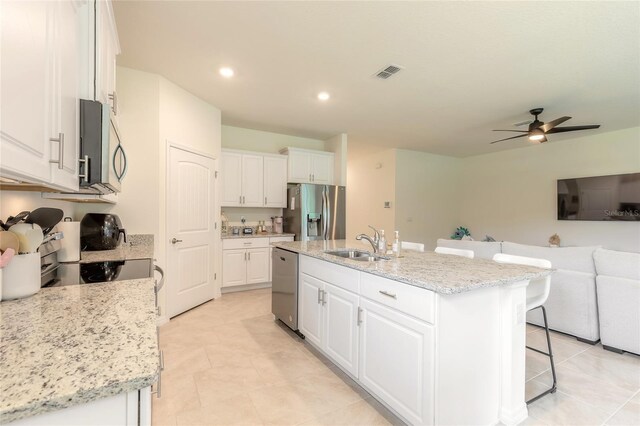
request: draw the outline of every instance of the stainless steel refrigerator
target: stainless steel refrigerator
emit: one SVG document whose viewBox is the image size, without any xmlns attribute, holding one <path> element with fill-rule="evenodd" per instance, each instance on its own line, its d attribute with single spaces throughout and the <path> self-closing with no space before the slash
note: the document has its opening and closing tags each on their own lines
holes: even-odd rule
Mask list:
<svg viewBox="0 0 640 426">
<path fill-rule="evenodd" d="M 332 240 L 345 238 L 346 223 L 345 222 L 346 203 L 345 186 L 307 184 L 289 184 L 287 207 L 283 212 L 284 226 L 284 232 L 295 234 L 295 241 Z"/>
</svg>

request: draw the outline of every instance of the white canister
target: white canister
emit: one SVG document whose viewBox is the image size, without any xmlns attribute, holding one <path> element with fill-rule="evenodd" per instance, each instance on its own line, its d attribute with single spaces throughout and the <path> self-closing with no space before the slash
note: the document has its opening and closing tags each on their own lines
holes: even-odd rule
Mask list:
<svg viewBox="0 0 640 426">
<path fill-rule="evenodd" d="M 80 221 L 64 221 L 57 224 L 57 231 L 63 233 L 63 237 L 60 241 L 61 246 L 57 253 L 57 258 L 59 262 L 76 262 L 80 260 Z"/>
<path fill-rule="evenodd" d="M 15 255 L 9 263 L 3 268 L 2 287 L 2 300 L 7 300 L 27 297 L 37 293 L 41 287 L 41 278 L 40 271 L 41 261 L 40 254 L 36 252 L 27 254 Z"/>
</svg>

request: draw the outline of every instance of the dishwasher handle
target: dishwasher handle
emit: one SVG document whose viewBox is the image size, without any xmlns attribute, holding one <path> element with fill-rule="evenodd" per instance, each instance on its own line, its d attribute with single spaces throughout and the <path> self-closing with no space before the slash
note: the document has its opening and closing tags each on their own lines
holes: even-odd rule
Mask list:
<svg viewBox="0 0 640 426">
<path fill-rule="evenodd" d="M 155 288 L 156 293 L 158 293 L 162 288 L 164 284 L 165 278 L 164 272 L 162 268 L 156 264 L 154 264 L 154 271 L 158 271 L 161 275 L 160 282 L 156 281 Z"/>
</svg>

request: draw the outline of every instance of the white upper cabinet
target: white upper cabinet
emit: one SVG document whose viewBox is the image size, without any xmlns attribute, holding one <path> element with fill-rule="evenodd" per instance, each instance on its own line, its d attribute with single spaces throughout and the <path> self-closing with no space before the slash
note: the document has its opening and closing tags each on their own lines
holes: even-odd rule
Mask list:
<svg viewBox="0 0 640 426">
<path fill-rule="evenodd" d="M 289 177 L 288 182 L 299 183 L 334 184 L 333 170 L 334 164 L 334 154 L 330 152 L 318 151 L 295 148 L 285 148 L 279 152 L 288 155 L 288 173 Z"/>
<path fill-rule="evenodd" d="M 118 111 L 118 103 L 116 89 L 116 58 L 120 51 L 119 43 L 112 5 L 110 1 L 96 0 L 96 21 L 95 36 L 97 53 L 97 57 L 95 73 L 96 89 L 96 100 L 101 102 L 110 104 L 113 112 L 117 117 Z"/>
<path fill-rule="evenodd" d="M 287 161 L 286 157 L 278 157 L 264 156 L 264 207 L 287 208 Z"/>
<path fill-rule="evenodd" d="M 286 157 L 282 156 L 239 151 L 223 150 L 221 157 L 221 207 L 286 207 L 286 190 L 287 182 Z"/>
<path fill-rule="evenodd" d="M 51 181 L 54 185 L 73 191 L 78 191 L 79 125 L 79 104 L 78 100 L 79 62 L 79 42 L 81 35 L 79 31 L 79 20 L 82 12 L 81 8 L 88 8 L 88 2 L 61 1 L 57 3 L 57 16 L 55 28 L 56 36 L 56 56 L 55 67 L 56 83 L 52 103 L 55 114 L 51 124 L 50 133 L 56 141 L 51 146 L 53 163 L 51 163 Z"/>
<path fill-rule="evenodd" d="M 50 173 L 49 163 L 51 148 L 49 129 L 50 99 L 52 95 L 53 75 L 53 55 L 54 51 L 50 31 L 55 12 L 55 4 L 44 2 L 16 1 L 2 1 L 1 49 L 2 55 L 0 81 L 1 120 L 0 169 L 3 176 L 29 180 L 48 181 Z"/>
<path fill-rule="evenodd" d="M 78 80 L 79 58 L 78 41 L 81 37 L 79 17 L 88 7 L 88 1 L 68 1 L 54 2 L 35 2 L 13 1 L 3 2 L 2 23 L 1 116 L 0 172 L 2 176 L 46 185 L 61 190 L 76 191 L 78 187 Z"/>
<path fill-rule="evenodd" d="M 242 155 L 234 152 L 223 152 L 221 156 L 221 206 L 241 206 L 242 202 Z"/>
<path fill-rule="evenodd" d="M 263 157 L 259 155 L 242 154 L 242 206 L 249 207 L 264 207 L 264 192 Z"/>
</svg>

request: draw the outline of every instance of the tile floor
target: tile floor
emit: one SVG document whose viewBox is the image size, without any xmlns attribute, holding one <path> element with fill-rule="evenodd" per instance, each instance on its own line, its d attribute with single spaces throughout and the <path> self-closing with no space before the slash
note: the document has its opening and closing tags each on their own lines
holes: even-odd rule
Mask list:
<svg viewBox="0 0 640 426">
<path fill-rule="evenodd" d="M 270 311 L 270 289 L 225 294 L 221 299 L 209 302 L 174 319 L 160 328 L 160 342 L 166 358 L 162 381 L 162 398 L 153 400 L 153 425 L 160 425 L 381 425 L 403 423 L 312 348 L 285 327 L 273 321 Z M 564 335 L 553 332 L 552 341 L 555 357 L 560 390 L 537 401 L 529 407 L 530 416 L 525 425 L 640 425 L 640 357 L 628 354 L 620 355 L 604 351 L 600 345 L 591 346 Z M 527 350 L 527 397 L 543 389 L 550 380 L 547 358 Z M 545 344 L 543 330 L 533 326 L 527 326 L 528 344 L 543 349 Z"/>
</svg>

